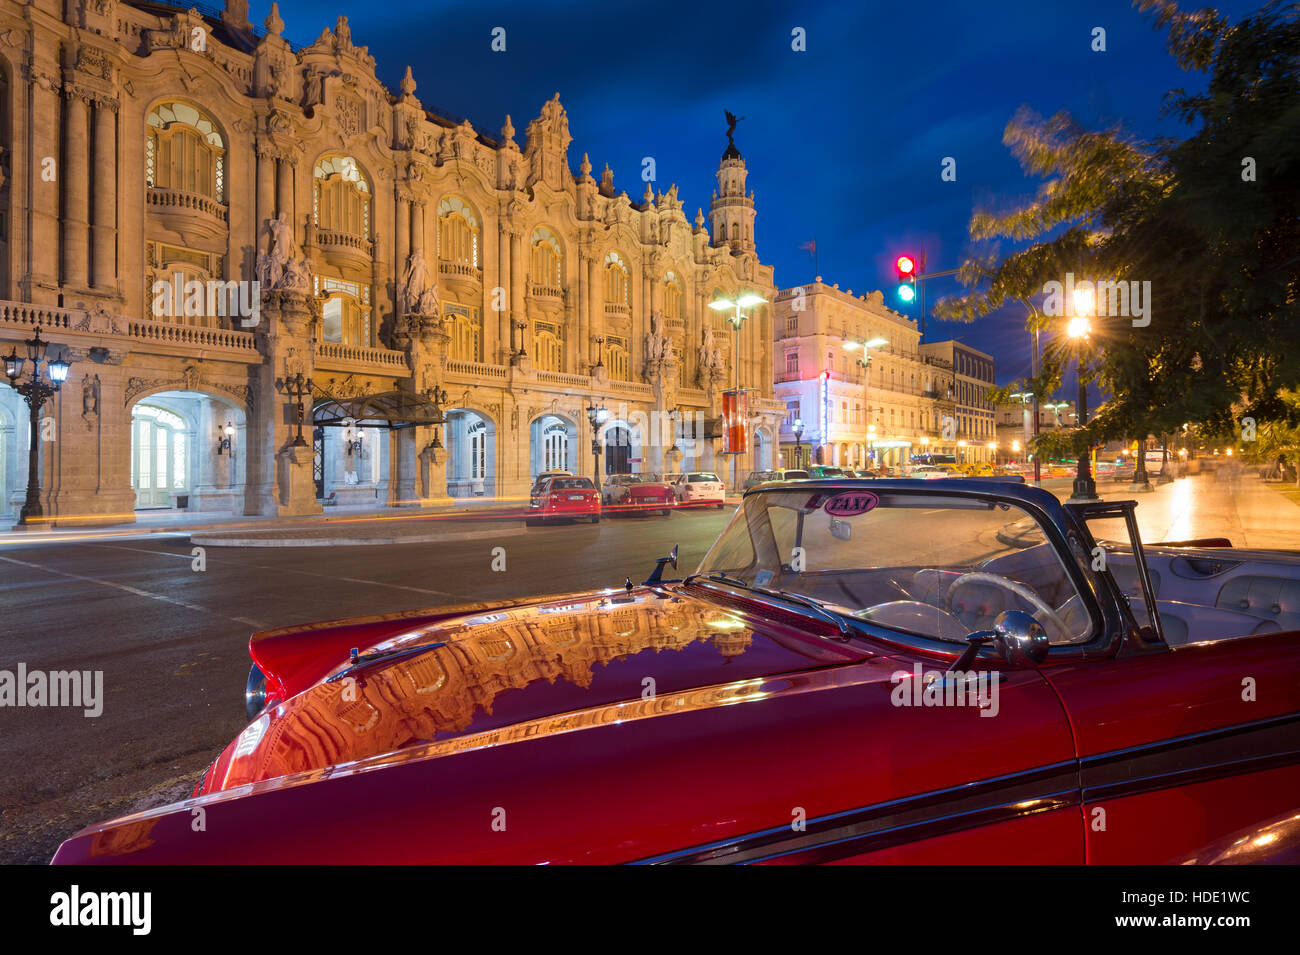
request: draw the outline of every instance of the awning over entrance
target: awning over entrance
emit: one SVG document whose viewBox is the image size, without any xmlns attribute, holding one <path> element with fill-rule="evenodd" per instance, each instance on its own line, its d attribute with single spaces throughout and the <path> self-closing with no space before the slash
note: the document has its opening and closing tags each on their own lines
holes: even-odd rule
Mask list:
<svg viewBox="0 0 1300 955">
<path fill-rule="evenodd" d="M 316 426 L 338 426 L 377 427 L 396 429 L 419 426 L 445 424 L 445 417 L 440 406 L 426 395 L 403 391 L 391 391 L 378 394 L 342 399 L 327 399 L 317 402 L 313 409 L 313 421 Z"/>
</svg>

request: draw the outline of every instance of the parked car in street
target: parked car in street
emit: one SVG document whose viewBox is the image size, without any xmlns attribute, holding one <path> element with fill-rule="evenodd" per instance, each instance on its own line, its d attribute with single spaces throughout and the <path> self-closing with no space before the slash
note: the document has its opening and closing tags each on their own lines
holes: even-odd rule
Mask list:
<svg viewBox="0 0 1300 955">
<path fill-rule="evenodd" d="M 584 519 L 594 524 L 601 520 L 601 497 L 590 478 L 567 475 L 551 475 L 544 480 L 530 498 L 530 507 L 526 522 L 530 527 L 562 519 L 569 521 Z"/>
<path fill-rule="evenodd" d="M 565 470 L 547 470 L 541 472 L 536 476 L 530 489 L 530 497 L 535 496 L 547 480 L 552 477 L 573 477 L 572 472 Z"/>
<path fill-rule="evenodd" d="M 816 479 L 843 476 L 843 469 L 837 466 L 815 464 L 809 466 L 806 470 L 810 479 Z"/>
<path fill-rule="evenodd" d="M 660 481 L 655 475 L 617 474 L 608 476 L 602 488 L 602 506 L 605 513 L 649 513 L 656 512 L 662 516 L 669 516 L 676 501 L 674 489 L 670 484 Z"/>
<path fill-rule="evenodd" d="M 678 505 L 697 507 L 714 505 L 720 508 L 725 506 L 725 486 L 714 472 L 688 472 L 680 475 L 674 486 Z"/>
<path fill-rule="evenodd" d="M 917 465 L 912 468 L 911 479 L 927 480 L 946 479 L 953 476 L 952 472 L 945 468 L 939 466 L 929 465 Z"/>
<path fill-rule="evenodd" d="M 751 471 L 744 481 L 743 487 L 745 491 L 760 484 L 774 481 L 804 479 L 808 477 L 807 471 L 800 469 L 774 469 L 770 470 L 759 470 Z"/>
<path fill-rule="evenodd" d="M 249 724 L 214 758 L 187 799 L 86 827 L 60 845 L 56 864 L 579 863 L 888 863 L 1167 864 L 1203 854 L 1225 860 L 1241 835 L 1294 840 L 1288 822 L 1300 790 L 1300 555 L 1193 543 L 1142 543 L 1130 500 L 1066 504 L 1044 489 L 1002 481 L 830 480 L 766 484 L 751 490 L 696 569 L 676 579 L 677 551 L 647 562 L 645 582 L 598 581 L 581 593 L 398 612 L 256 632 L 244 703 Z M 791 827 L 791 806 L 807 807 L 805 825 Z"/>
</svg>

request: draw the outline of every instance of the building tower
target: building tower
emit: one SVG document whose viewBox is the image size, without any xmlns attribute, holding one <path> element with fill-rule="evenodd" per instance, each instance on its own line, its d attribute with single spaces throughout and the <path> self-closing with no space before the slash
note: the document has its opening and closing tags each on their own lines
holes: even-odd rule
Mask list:
<svg viewBox="0 0 1300 955">
<path fill-rule="evenodd" d="M 744 252 L 755 253 L 755 246 L 753 226 L 755 213 L 753 192 L 746 194 L 745 188 L 747 176 L 746 165 L 733 140 L 735 124 L 739 121 L 728 112 L 728 145 L 722 156 L 716 175 L 717 183 L 710 205 L 710 222 L 715 245 L 727 245 L 733 254 Z"/>
</svg>

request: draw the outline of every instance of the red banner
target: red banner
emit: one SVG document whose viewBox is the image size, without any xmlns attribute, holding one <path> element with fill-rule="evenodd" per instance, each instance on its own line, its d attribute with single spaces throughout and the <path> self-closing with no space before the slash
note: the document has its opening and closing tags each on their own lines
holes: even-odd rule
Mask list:
<svg viewBox="0 0 1300 955">
<path fill-rule="evenodd" d="M 748 449 L 748 392 L 741 390 L 736 391 L 725 391 L 722 395 L 724 454 L 745 454 Z"/>
</svg>

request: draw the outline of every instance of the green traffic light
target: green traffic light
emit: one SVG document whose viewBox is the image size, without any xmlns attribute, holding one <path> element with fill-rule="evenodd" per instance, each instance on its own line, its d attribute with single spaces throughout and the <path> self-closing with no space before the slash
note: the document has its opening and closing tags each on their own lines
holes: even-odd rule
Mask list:
<svg viewBox="0 0 1300 955">
<path fill-rule="evenodd" d="M 901 284 L 898 289 L 899 298 L 903 301 L 909 303 L 913 301 L 915 297 L 915 289 L 909 284 Z"/>
</svg>

